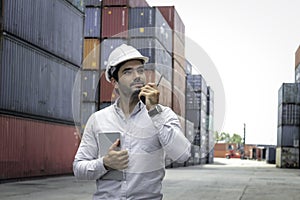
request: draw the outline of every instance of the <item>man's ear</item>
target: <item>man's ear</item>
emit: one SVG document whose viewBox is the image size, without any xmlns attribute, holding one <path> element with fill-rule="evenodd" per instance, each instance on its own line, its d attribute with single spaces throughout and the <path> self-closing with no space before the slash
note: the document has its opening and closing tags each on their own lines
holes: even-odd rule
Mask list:
<svg viewBox="0 0 300 200">
<path fill-rule="evenodd" d="M 118 82 L 113 78 L 111 78 L 111 82 L 115 89 L 119 88 L 118 87 Z"/>
</svg>

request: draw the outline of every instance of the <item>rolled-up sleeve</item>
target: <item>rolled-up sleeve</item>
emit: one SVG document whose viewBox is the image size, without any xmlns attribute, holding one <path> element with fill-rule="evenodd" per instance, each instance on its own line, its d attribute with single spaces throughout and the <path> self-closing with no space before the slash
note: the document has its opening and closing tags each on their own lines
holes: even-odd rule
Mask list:
<svg viewBox="0 0 300 200">
<path fill-rule="evenodd" d="M 73 164 L 73 171 L 76 178 L 86 180 L 95 180 L 99 178 L 106 173 L 107 173 L 107 171 L 104 167 L 103 162 L 103 157 L 99 157 L 99 149 L 95 135 L 94 127 L 95 125 L 95 116 L 93 115 L 92 114 L 88 121 L 80 144 L 76 154 L 75 157 Z"/>
<path fill-rule="evenodd" d="M 185 162 L 191 155 L 191 144 L 184 135 L 181 128 L 179 120 L 175 113 L 169 108 L 167 107 L 163 107 L 163 111 L 160 113 L 151 118 L 154 125 L 157 130 L 158 130 L 159 134 L 159 139 L 167 155 L 173 160 L 179 162 Z"/>
</svg>

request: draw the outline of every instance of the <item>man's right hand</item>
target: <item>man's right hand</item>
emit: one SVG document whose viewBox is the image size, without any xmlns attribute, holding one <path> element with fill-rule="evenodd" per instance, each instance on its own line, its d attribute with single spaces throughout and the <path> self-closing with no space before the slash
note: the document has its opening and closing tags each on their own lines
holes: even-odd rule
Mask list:
<svg viewBox="0 0 300 200">
<path fill-rule="evenodd" d="M 108 154 L 105 156 L 104 156 L 103 160 L 105 168 L 107 169 L 112 168 L 110 169 L 122 170 L 127 168 L 128 167 L 129 157 L 128 152 L 127 150 L 123 150 L 119 151 L 117 149 L 120 143 L 120 139 L 117 139 L 112 145 L 109 149 Z"/>
</svg>

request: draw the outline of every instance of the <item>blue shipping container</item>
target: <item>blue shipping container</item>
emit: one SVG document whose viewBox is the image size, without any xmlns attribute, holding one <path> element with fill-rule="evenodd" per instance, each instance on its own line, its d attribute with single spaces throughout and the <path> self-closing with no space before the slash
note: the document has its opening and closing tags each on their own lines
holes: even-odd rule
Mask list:
<svg viewBox="0 0 300 200">
<path fill-rule="evenodd" d="M 85 10 L 85 24 L 84 33 L 84 37 L 95 38 L 100 38 L 101 20 L 101 8 L 95 7 L 87 7 Z"/>
<path fill-rule="evenodd" d="M 78 10 L 68 2 L 63 0 L 28 0 L 24 1 L 18 0 L 3 0 L 4 7 L 3 10 L 3 30 L 21 38 L 26 41 L 42 48 L 43 50 L 48 51 L 78 66 L 82 63 L 83 26 L 83 13 Z"/>
<path fill-rule="evenodd" d="M 36 48 L 8 35 L 1 36 L 0 59 L 0 109 L 4 111 L 16 113 L 23 113 L 29 115 L 39 116 L 43 118 L 56 119 L 63 121 L 73 122 L 72 105 L 72 91 L 76 74 L 79 69 L 75 66 Z"/>
</svg>

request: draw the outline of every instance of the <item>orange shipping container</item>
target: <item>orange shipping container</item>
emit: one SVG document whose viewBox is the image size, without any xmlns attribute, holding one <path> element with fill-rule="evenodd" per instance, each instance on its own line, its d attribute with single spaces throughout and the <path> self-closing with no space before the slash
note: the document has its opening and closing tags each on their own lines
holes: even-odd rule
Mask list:
<svg viewBox="0 0 300 200">
<path fill-rule="evenodd" d="M 100 51 L 100 40 L 98 39 L 84 39 L 84 56 L 83 65 L 83 69 L 98 70 L 99 70 Z"/>
</svg>

